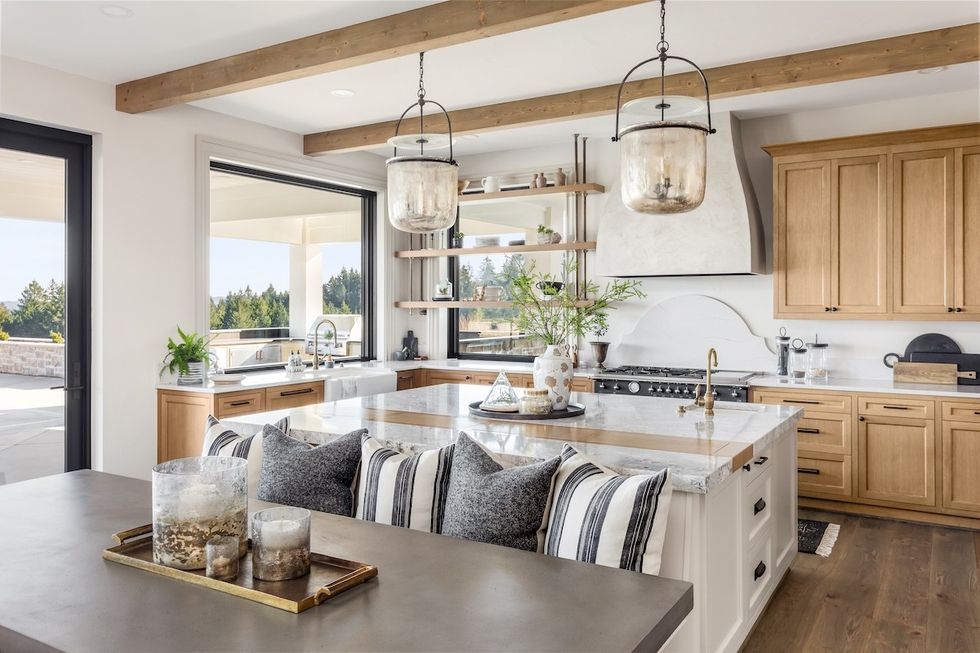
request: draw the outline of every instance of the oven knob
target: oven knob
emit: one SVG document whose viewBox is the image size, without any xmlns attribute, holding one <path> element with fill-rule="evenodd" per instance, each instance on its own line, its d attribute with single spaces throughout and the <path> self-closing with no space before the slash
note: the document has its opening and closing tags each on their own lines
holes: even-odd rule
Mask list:
<svg viewBox="0 0 980 653">
<path fill-rule="evenodd" d="M 605 383 L 601 382 L 600 382 L 598 386 L 599 389 L 601 390 L 605 390 L 607 386 L 606 385 Z"/>
<path fill-rule="evenodd" d="M 712 397 L 717 398 L 718 394 L 717 390 L 712 389 Z"/>
<path fill-rule="evenodd" d="M 681 389 L 678 387 L 679 388 L 674 388 L 673 391 L 674 394 L 679 394 L 681 393 Z"/>
<path fill-rule="evenodd" d="M 662 386 L 658 386 L 655 390 L 659 393 L 663 393 L 664 392 L 664 388 Z M 651 385 L 651 389 L 652 391 L 652 387 Z"/>
<path fill-rule="evenodd" d="M 731 397 L 736 399 L 739 398 L 739 393 L 738 389 L 733 388 L 731 391 Z"/>
<path fill-rule="evenodd" d="M 619 384 L 617 382 L 613 387 L 613 391 L 616 392 L 620 391 L 621 388 Z"/>
<path fill-rule="evenodd" d="M 628 384 L 628 388 L 629 392 L 634 394 L 639 392 L 640 388 L 640 387 L 639 383 L 634 381 Z"/>
</svg>

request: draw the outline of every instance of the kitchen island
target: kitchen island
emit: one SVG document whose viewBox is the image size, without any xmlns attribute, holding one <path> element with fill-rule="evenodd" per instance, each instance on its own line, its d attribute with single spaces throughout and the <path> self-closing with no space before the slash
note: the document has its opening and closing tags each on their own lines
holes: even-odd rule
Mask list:
<svg viewBox="0 0 980 653">
<path fill-rule="evenodd" d="M 395 447 L 412 451 L 436 448 L 453 441 L 461 429 L 492 450 L 518 464 L 555 456 L 567 441 L 599 463 L 623 473 L 648 473 L 671 466 L 675 490 L 670 508 L 661 575 L 694 583 L 694 610 L 664 650 L 677 651 L 738 651 L 796 553 L 796 425 L 801 411 L 792 407 L 716 403 L 714 416 L 706 416 L 700 407 L 680 415 L 676 410 L 690 401 L 573 392 L 572 401 L 585 405 L 586 413 L 579 417 L 542 422 L 493 420 L 470 416 L 467 405 L 485 397 L 486 388 L 463 385 L 440 385 L 399 392 L 231 418 L 226 423 L 246 434 L 288 414 L 294 436 L 318 443 L 357 428 L 367 427 L 371 434 Z"/>
</svg>

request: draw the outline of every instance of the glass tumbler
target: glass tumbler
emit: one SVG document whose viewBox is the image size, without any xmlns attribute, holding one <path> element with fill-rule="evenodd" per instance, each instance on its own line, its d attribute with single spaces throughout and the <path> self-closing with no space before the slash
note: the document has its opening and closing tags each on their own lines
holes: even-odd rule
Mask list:
<svg viewBox="0 0 980 653">
<path fill-rule="evenodd" d="M 297 578 L 310 572 L 310 524 L 311 514 L 309 510 L 292 507 L 277 507 L 262 510 L 254 514 L 252 524 L 252 565 L 254 578 L 267 581 L 279 581 Z"/>
<path fill-rule="evenodd" d="M 153 561 L 169 567 L 186 570 L 204 569 L 206 565 L 206 543 L 216 536 L 233 536 L 239 539 L 239 557 L 247 552 L 247 460 L 236 457 L 205 456 L 172 460 L 156 465 L 152 470 Z"/>
</svg>

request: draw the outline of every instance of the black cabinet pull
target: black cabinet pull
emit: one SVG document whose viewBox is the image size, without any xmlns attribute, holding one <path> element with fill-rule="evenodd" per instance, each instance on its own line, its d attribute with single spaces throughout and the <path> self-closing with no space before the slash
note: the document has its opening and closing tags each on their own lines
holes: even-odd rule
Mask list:
<svg viewBox="0 0 980 653">
<path fill-rule="evenodd" d="M 820 429 L 812 428 L 799 428 L 797 429 L 799 433 L 810 434 L 818 434 L 820 433 Z"/>
<path fill-rule="evenodd" d="M 820 405 L 819 401 L 806 400 L 794 399 L 783 399 L 783 403 L 791 403 L 813 405 Z"/>
<path fill-rule="evenodd" d="M 947 307 L 947 312 L 954 312 L 954 308 L 952 307 Z"/>
<path fill-rule="evenodd" d="M 980 411 L 974 411 L 975 416 L 976 415 L 980 415 Z"/>
<path fill-rule="evenodd" d="M 883 405 L 882 407 L 886 409 L 897 410 L 910 410 L 910 407 L 906 406 Z"/>
<path fill-rule="evenodd" d="M 751 470 L 751 464 L 743 464 L 743 467 L 742 465 L 743 470 L 747 472 Z"/>
<path fill-rule="evenodd" d="M 764 562 L 760 561 L 760 563 L 756 567 L 754 571 L 754 581 L 756 581 L 762 577 L 766 572 L 767 568 Z"/>
<path fill-rule="evenodd" d="M 307 388 L 285 391 L 280 392 L 280 396 L 283 397 L 300 395 L 313 393 L 315 389 L 307 387 Z"/>
<path fill-rule="evenodd" d="M 832 310 L 831 307 L 825 307 L 825 312 L 830 312 Z"/>
<path fill-rule="evenodd" d="M 798 473 L 818 475 L 820 474 L 820 470 L 818 468 L 798 467 Z"/>
<path fill-rule="evenodd" d="M 961 307 L 956 307 L 955 312 L 962 312 L 964 309 Z"/>
<path fill-rule="evenodd" d="M 866 417 L 864 416 L 860 416 L 859 415 L 858 420 L 862 422 L 866 421 Z"/>
<path fill-rule="evenodd" d="M 831 310 L 832 312 L 836 312 L 839 311 L 839 307 L 832 307 Z"/>
<path fill-rule="evenodd" d="M 232 402 L 228 406 L 234 407 L 248 405 L 251 403 L 251 400 L 240 400 L 242 401 L 238 401 Z"/>
<path fill-rule="evenodd" d="M 754 462 L 757 465 L 761 465 L 765 463 L 770 459 L 766 456 L 762 456 Z"/>
<path fill-rule="evenodd" d="M 757 515 L 765 509 L 767 504 L 763 498 L 760 498 L 754 505 L 754 515 Z"/>
</svg>

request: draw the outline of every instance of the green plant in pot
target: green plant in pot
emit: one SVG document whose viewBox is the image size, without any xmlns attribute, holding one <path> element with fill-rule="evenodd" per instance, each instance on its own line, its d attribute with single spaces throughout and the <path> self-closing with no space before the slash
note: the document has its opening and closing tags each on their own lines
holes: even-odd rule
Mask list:
<svg viewBox="0 0 980 653">
<path fill-rule="evenodd" d="M 190 333 L 184 332 L 178 325 L 177 329 L 179 341 L 175 342 L 173 338 L 168 338 L 167 348 L 168 352 L 163 361 L 162 377 L 163 370 L 167 370 L 172 374 L 177 374 L 178 385 L 195 385 L 203 383 L 205 364 L 211 361 L 212 355 L 208 347 L 211 341 L 194 332 Z"/>
<path fill-rule="evenodd" d="M 602 289 L 593 281 L 587 281 L 579 287 L 578 293 L 574 293 L 574 284 L 568 283 L 575 275 L 576 263 L 570 256 L 565 258 L 558 276 L 537 271 L 533 263 L 523 266 L 511 282 L 511 293 L 514 306 L 518 311 L 516 325 L 522 332 L 544 344 L 545 352 L 534 360 L 534 383 L 537 388 L 548 389 L 556 410 L 566 409 L 570 394 L 573 375 L 571 358 L 567 355 L 570 341 L 598 331 L 604 334 L 608 327 L 608 313 L 616 303 L 646 296 L 638 280 L 613 280 Z"/>
<path fill-rule="evenodd" d="M 561 242 L 561 234 L 544 224 L 539 224 L 537 228 L 537 240 L 538 244 L 556 244 Z"/>
</svg>

